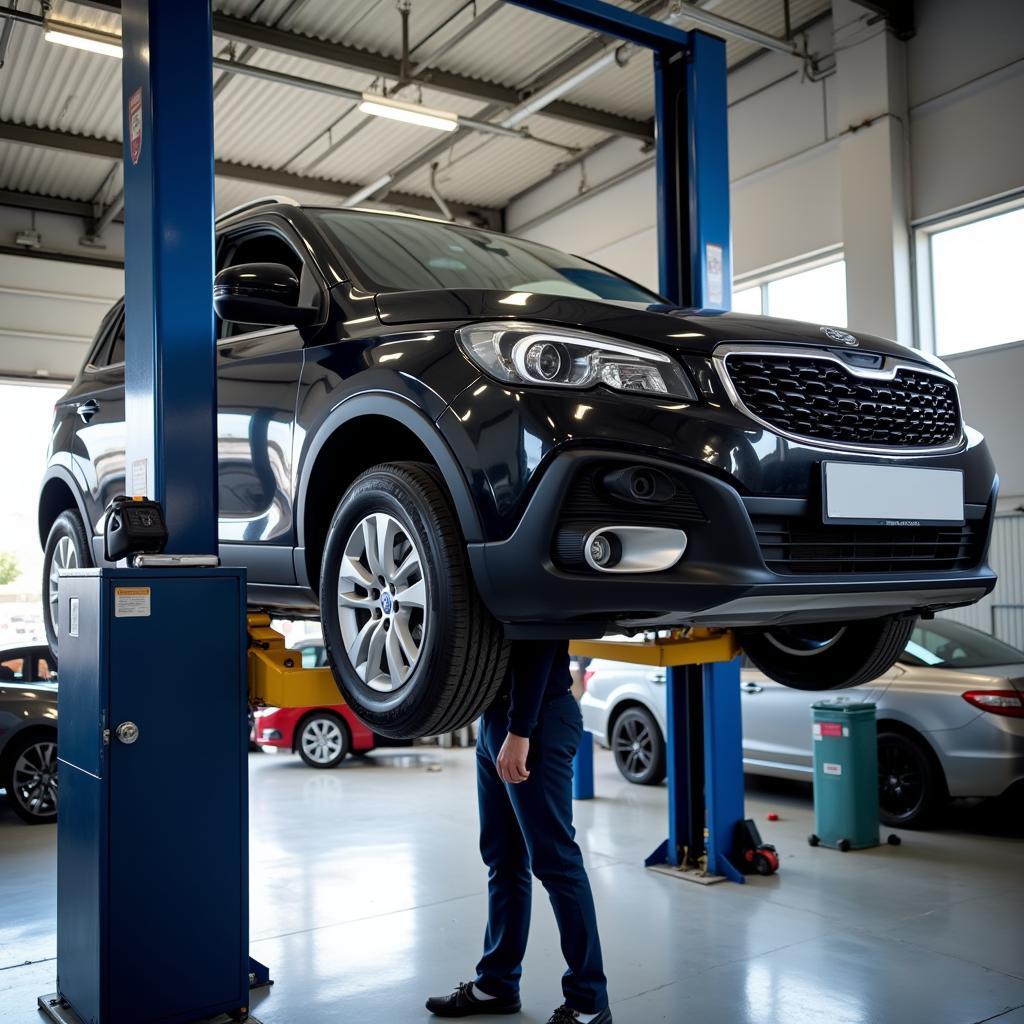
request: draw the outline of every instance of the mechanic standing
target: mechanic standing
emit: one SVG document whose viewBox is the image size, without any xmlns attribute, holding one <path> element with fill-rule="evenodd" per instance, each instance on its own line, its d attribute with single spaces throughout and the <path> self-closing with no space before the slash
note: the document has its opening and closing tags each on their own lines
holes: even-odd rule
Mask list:
<svg viewBox="0 0 1024 1024">
<path fill-rule="evenodd" d="M 563 975 L 564 1005 L 556 1009 L 547 1024 L 611 1024 L 593 897 L 572 823 L 572 762 L 583 732 L 581 712 L 572 694 L 567 641 L 513 641 L 505 692 L 482 717 L 477 745 L 477 771 L 482 857 L 489 870 L 489 903 L 483 955 L 474 981 L 460 984 L 451 995 L 427 999 L 426 1008 L 440 1017 L 509 1014 L 520 1012 L 519 984 L 528 937 L 531 907 L 531 869 L 547 890 L 555 915 L 568 970 Z"/>
</svg>

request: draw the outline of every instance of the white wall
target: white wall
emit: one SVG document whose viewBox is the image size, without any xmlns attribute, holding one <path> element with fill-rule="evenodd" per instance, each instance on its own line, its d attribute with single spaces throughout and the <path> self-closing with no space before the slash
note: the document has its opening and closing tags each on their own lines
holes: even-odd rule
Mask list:
<svg viewBox="0 0 1024 1024">
<path fill-rule="evenodd" d="M 907 46 L 906 98 L 910 109 L 909 145 L 910 215 L 915 222 L 1016 191 L 1024 192 L 1024 131 L 1020 130 L 1024 99 L 1024 4 L 1016 0 L 931 0 L 917 4 L 918 34 Z M 729 74 L 729 128 L 734 271 L 738 278 L 843 245 L 843 184 L 838 150 L 845 126 L 839 122 L 839 75 L 815 83 L 805 80 L 791 58 L 769 53 Z M 506 214 L 509 230 L 585 255 L 654 287 L 657 283 L 653 168 L 635 144 L 618 142 L 587 161 L 587 181 L 595 194 L 578 198 L 580 174 L 573 168 L 513 201 Z M 954 357 L 967 415 L 989 438 L 1003 482 L 1004 505 L 1018 505 L 1024 496 L 1024 418 L 1018 392 L 1024 377 L 1023 345 Z M 811 29 L 810 50 L 825 55 L 833 48 L 831 18 Z M 600 182 L 628 171 L 630 158 L 646 167 L 603 191 Z M 985 296 L 965 296 L 965 301 L 985 301 Z"/>
</svg>

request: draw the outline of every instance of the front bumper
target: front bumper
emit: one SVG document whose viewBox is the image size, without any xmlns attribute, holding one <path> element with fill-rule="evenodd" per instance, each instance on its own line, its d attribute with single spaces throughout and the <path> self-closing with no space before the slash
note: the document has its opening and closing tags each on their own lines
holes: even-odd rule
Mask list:
<svg viewBox="0 0 1024 1024">
<path fill-rule="evenodd" d="M 801 516 L 810 512 L 807 498 L 746 496 L 714 474 L 656 458 L 580 448 L 555 455 L 543 471 L 517 527 L 506 540 L 468 545 L 475 582 L 491 612 L 510 627 L 510 636 L 600 636 L 612 627 L 652 628 L 695 624 L 728 627 L 853 620 L 911 612 L 933 611 L 975 602 L 993 589 L 996 578 L 983 559 L 993 503 L 968 505 L 967 514 L 979 532 L 978 562 L 971 570 L 822 575 L 776 573 L 767 568 L 750 515 Z M 589 462 L 651 465 L 684 480 L 704 514 L 699 521 L 680 522 L 688 537 L 686 553 L 672 569 L 650 574 L 610 574 L 570 571 L 556 565 L 552 554 L 553 540 L 565 496 L 579 469 Z"/>
</svg>

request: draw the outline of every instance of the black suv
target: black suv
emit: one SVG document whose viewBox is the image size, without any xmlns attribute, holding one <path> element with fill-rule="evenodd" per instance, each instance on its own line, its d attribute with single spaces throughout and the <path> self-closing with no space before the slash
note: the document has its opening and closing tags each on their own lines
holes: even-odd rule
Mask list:
<svg viewBox="0 0 1024 1024">
<path fill-rule="evenodd" d="M 524 240 L 423 218 L 267 200 L 227 214 L 217 224 L 218 433 L 220 554 L 224 563 L 248 568 L 250 603 L 285 617 L 321 617 L 332 665 L 345 701 L 379 734 L 404 737 L 446 731 L 472 719 L 491 701 L 503 674 L 508 637 L 595 637 L 607 632 L 695 625 L 736 627 L 751 661 L 786 685 L 815 691 L 857 685 L 885 671 L 903 649 L 916 616 L 976 601 L 994 587 L 985 553 L 998 483 L 984 439 L 962 423 L 955 379 L 940 360 L 879 338 L 759 316 L 688 311 L 597 265 Z M 59 566 L 97 564 L 100 514 L 124 485 L 123 308 L 108 312 L 79 376 L 59 404 L 38 515 L 51 609 Z"/>
</svg>

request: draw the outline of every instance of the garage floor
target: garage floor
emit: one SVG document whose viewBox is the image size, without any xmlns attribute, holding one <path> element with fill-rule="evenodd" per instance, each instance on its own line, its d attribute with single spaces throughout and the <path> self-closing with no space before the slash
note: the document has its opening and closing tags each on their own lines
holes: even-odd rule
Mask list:
<svg viewBox="0 0 1024 1024">
<path fill-rule="evenodd" d="M 634 788 L 621 781 L 607 753 L 596 758 L 598 800 L 577 806 L 577 825 L 595 888 L 616 1024 L 693 1021 L 702 1024 L 926 1024 L 1024 1023 L 1024 817 L 1018 807 L 1010 824 L 992 808 L 957 809 L 941 832 L 905 835 L 904 846 L 845 855 L 805 845 L 813 821 L 807 786 L 752 780 L 747 809 L 782 854 L 782 872 L 774 878 L 706 888 L 645 871 L 641 859 L 664 837 L 664 790 Z M 381 752 L 329 772 L 309 770 L 293 757 L 251 755 L 252 833 L 252 955 L 270 965 L 277 984 L 254 998 L 254 1014 L 266 1024 L 335 1024 L 341 1020 L 395 1024 L 427 1020 L 422 999 L 472 977 L 485 919 L 485 874 L 476 854 L 473 752 Z M 54 828 L 23 827 L 0 799 L 0 1019 L 6 1024 L 36 1023 L 35 996 L 54 988 Z M 524 1021 L 543 1022 L 560 999 L 560 957 L 551 914 L 540 886 L 524 981 Z M 770 810 L 780 812 L 780 823 L 764 821 Z"/>
</svg>

